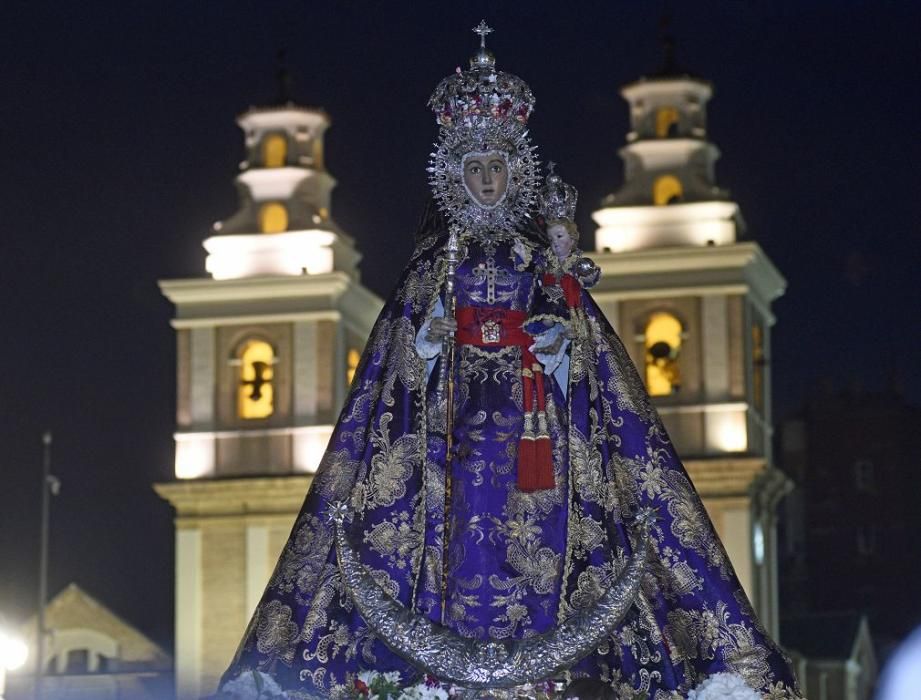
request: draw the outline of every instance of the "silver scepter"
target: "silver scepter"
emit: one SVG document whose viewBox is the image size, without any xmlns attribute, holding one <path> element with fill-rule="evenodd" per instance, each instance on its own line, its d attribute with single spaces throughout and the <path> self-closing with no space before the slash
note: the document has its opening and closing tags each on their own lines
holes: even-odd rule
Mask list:
<svg viewBox="0 0 921 700">
<path fill-rule="evenodd" d="M 444 291 L 444 317 L 453 319 L 455 314 L 455 286 L 456 274 L 459 258 L 459 237 L 457 229 L 452 227 L 446 246 L 446 273 Z M 449 331 L 442 340 L 441 362 L 439 369 L 438 395 L 441 400 L 446 394 L 447 383 L 451 374 L 448 366 L 453 363 L 454 333 Z"/>
<path fill-rule="evenodd" d="M 451 515 L 452 482 L 451 475 L 453 419 L 454 359 L 455 341 L 453 332 L 449 332 L 443 337 L 438 389 L 438 406 L 445 398 L 445 441 L 446 445 L 444 479 L 444 527 L 442 536 L 441 613 L 442 625 L 445 621 L 447 588 L 449 531 Z M 459 236 L 456 228 L 452 227 L 446 246 L 446 269 L 444 302 L 445 318 L 455 318 L 455 280 L 459 257 Z"/>
</svg>

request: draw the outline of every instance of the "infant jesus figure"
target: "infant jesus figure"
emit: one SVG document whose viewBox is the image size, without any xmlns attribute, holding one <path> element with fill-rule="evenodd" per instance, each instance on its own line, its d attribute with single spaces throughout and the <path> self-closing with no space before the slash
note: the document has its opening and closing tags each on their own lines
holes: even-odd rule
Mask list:
<svg viewBox="0 0 921 700">
<path fill-rule="evenodd" d="M 556 261 L 556 269 L 543 275 L 544 292 L 553 300 L 564 299 L 569 311 L 570 323 L 566 334 L 575 340 L 586 336 L 586 319 L 581 302 L 581 290 L 593 287 L 600 279 L 600 269 L 591 259 L 584 257 L 578 248 L 579 232 L 574 220 L 577 195 L 575 188 L 565 183 L 553 171 L 555 165 L 550 162 L 550 172 L 540 193 L 541 212 L 545 219 L 547 235 L 553 256 L 547 256 Z"/>
</svg>

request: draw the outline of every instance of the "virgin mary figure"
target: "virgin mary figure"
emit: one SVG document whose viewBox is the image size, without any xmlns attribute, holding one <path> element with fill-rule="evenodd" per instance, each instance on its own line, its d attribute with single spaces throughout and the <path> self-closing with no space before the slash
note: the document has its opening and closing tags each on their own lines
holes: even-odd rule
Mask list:
<svg viewBox="0 0 921 700">
<path fill-rule="evenodd" d="M 429 169 L 434 204 L 423 218 L 411 258 L 375 324 L 327 450 L 283 552 L 224 679 L 225 687 L 246 673 L 263 678 L 293 698 L 353 696 L 368 671 L 395 672 L 409 685 L 421 672 L 374 634 L 354 603 L 337 564 L 333 525 L 325 515 L 334 503 L 348 506 L 347 536 L 374 583 L 410 612 L 463 638 L 500 642 L 541 636 L 596 603 L 634 555 L 637 513 L 654 511 L 642 584 L 628 612 L 597 649 L 565 671 L 567 680 L 591 679 L 607 685 L 612 698 L 684 699 L 708 683 L 729 679 L 755 697 L 800 698 L 788 661 L 759 624 L 721 544 L 623 345 L 586 290 L 592 270 L 564 295 L 555 281 L 560 265 L 536 216 L 541 179 L 527 124 L 535 102 L 529 86 L 517 76 L 497 70 L 484 40 L 466 72 L 459 68 L 439 84 L 429 101 L 440 129 Z"/>
</svg>

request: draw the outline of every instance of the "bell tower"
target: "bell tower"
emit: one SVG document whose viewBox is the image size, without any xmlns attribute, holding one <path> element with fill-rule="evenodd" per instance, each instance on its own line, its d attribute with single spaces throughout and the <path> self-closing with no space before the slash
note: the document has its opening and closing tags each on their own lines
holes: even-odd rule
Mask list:
<svg viewBox="0 0 921 700">
<path fill-rule="evenodd" d="M 330 194 L 335 182 L 323 163 L 323 138 L 330 121 L 324 112 L 285 101 L 271 107 L 249 109 L 236 120 L 244 133 L 246 155 L 236 179 L 239 211 L 216 225 L 204 242 L 207 277 L 161 281 L 161 291 L 177 307 L 173 323 L 177 340 L 177 430 L 175 434 L 175 480 L 154 487 L 176 510 L 176 568 L 175 647 L 177 698 L 187 700 L 211 693 L 229 663 L 284 544 L 323 453 L 361 353 L 383 301 L 360 284 L 357 266 L 360 258 L 352 239 L 337 227 L 330 213 Z"/>
<path fill-rule="evenodd" d="M 600 283 L 591 291 L 625 343 L 706 506 L 745 589 L 765 626 L 776 636 L 778 619 L 775 509 L 791 485 L 773 463 L 771 446 L 770 333 L 775 321 L 770 304 L 784 293 L 786 281 L 757 243 L 743 238 L 744 226 L 738 205 L 716 184 L 714 166 L 720 152 L 707 136 L 707 105 L 714 92 L 711 84 L 678 68 L 671 42 L 667 42 L 663 69 L 623 87 L 621 93 L 629 105 L 631 128 L 620 154 L 624 164 L 624 185 L 606 198 L 592 216 L 597 224 L 595 262 L 603 269 Z"/>
</svg>

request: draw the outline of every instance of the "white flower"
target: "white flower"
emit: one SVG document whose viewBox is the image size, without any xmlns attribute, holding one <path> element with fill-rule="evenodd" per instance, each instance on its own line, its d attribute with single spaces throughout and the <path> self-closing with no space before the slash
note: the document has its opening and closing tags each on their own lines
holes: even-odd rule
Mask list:
<svg viewBox="0 0 921 700">
<path fill-rule="evenodd" d="M 689 692 L 688 700 L 761 700 L 760 694 L 747 685 L 743 678 L 739 674 L 723 672 L 712 675 L 697 687 Z"/>
<path fill-rule="evenodd" d="M 377 671 L 369 670 L 365 670 L 358 673 L 358 680 L 359 680 L 369 686 L 380 675 Z"/>
<path fill-rule="evenodd" d="M 422 682 L 403 690 L 400 700 L 448 700 L 449 694 L 447 690 L 440 686 L 429 686 Z"/>
<path fill-rule="evenodd" d="M 383 677 L 387 682 L 398 685 L 400 683 L 401 679 L 400 673 L 397 670 L 392 672 L 387 672 L 383 673 Z"/>
</svg>

